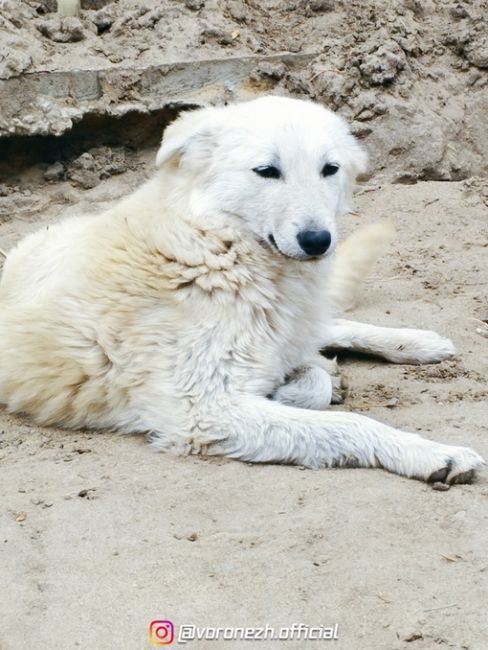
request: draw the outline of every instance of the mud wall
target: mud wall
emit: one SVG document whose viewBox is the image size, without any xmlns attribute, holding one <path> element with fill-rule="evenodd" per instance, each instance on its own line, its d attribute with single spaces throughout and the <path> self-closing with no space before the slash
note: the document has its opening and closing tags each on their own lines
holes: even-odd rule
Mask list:
<svg viewBox="0 0 488 650">
<path fill-rule="evenodd" d="M 406 0 L 399 2 L 320 0 L 147 0 L 108 2 L 101 0 L 83 0 L 80 18 L 61 18 L 55 11 L 55 2 L 48 0 L 0 0 L 0 156 L 4 170 L 11 167 L 12 160 L 26 161 L 25 153 L 43 154 L 53 162 L 52 136 L 65 142 L 57 147 L 61 153 L 70 149 L 70 140 L 80 141 L 79 135 L 95 128 L 98 144 L 127 131 L 138 113 L 139 144 L 156 132 L 157 137 L 176 107 L 237 100 L 265 92 L 287 93 L 320 101 L 343 114 L 370 153 L 372 171 L 396 182 L 412 183 L 419 179 L 456 180 L 487 173 L 488 165 L 488 35 L 488 1 Z M 161 117 L 161 129 L 155 125 L 155 116 Z"/>
</svg>

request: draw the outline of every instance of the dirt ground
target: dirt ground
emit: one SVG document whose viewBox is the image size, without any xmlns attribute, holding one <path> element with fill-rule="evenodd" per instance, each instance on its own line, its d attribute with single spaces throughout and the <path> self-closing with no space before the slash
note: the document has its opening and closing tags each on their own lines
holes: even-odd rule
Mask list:
<svg viewBox="0 0 488 650">
<path fill-rule="evenodd" d="M 426 327 L 453 338 L 460 358 L 432 366 L 396 366 L 365 358 L 339 360 L 351 388 L 344 407 L 443 442 L 470 445 L 487 458 L 487 355 L 488 137 L 488 79 L 487 0 L 406 0 L 385 3 L 379 0 L 84 0 L 81 18 L 62 19 L 55 15 L 55 0 L 0 0 L 0 248 L 7 252 L 27 232 L 65 216 L 102 209 L 140 184 L 151 173 L 155 143 L 170 111 L 166 82 L 189 102 L 200 102 L 200 84 L 208 101 L 219 102 L 270 91 L 315 99 L 342 113 L 370 153 L 372 175 L 357 188 L 356 211 L 343 219 L 344 233 L 363 223 L 394 216 L 398 235 L 377 266 L 352 317 L 380 325 Z M 488 646 L 488 469 L 472 484 L 443 491 L 378 470 L 342 469 L 321 471 L 197 458 L 176 458 L 152 452 L 141 437 L 41 429 L 0 409 L 0 650 L 149 649 L 148 627 L 153 618 L 200 626 L 338 626 L 338 640 L 328 642 L 343 650 L 486 650 Z M 320 648 L 325 641 L 194 641 L 189 648 Z M 233 57 L 252 57 L 247 63 L 234 80 Z M 187 64 L 217 59 L 216 70 Z"/>
<path fill-rule="evenodd" d="M 230 626 L 285 626 L 295 622 L 310 625 L 338 625 L 339 641 L 329 642 L 345 650 L 380 650 L 445 648 L 484 650 L 488 645 L 485 605 L 488 598 L 488 477 L 485 471 L 475 484 L 439 492 L 426 485 L 377 470 L 303 470 L 296 467 L 256 466 L 231 461 L 172 457 L 152 452 L 140 437 L 40 429 L 25 419 L 0 412 L 0 531 L 0 621 L 0 647 L 5 650 L 33 647 L 44 649 L 150 648 L 147 628 L 152 619 L 169 619 L 179 624 Z M 461 353 L 459 359 L 432 366 L 393 366 L 370 359 L 342 360 L 342 367 L 351 387 L 345 408 L 358 410 L 386 422 L 453 444 L 468 444 L 488 458 L 486 418 L 487 339 L 476 331 L 486 313 L 488 222 L 482 183 L 474 180 L 459 182 L 422 182 L 412 185 L 380 185 L 372 180 L 358 189 L 357 212 L 344 218 L 344 230 L 393 214 L 399 235 L 374 272 L 354 317 L 379 324 L 429 327 L 452 337 Z M 24 233 L 45 222 L 86 209 L 99 210 L 140 182 L 150 171 L 152 151 L 132 159 L 131 168 L 86 190 L 69 181 L 45 183 L 40 169 L 33 169 L 5 199 L 12 202 L 0 221 L 0 247 L 7 251 Z M 243 647 L 315 648 L 324 641 L 206 642 L 189 644 L 191 648 Z"/>
</svg>

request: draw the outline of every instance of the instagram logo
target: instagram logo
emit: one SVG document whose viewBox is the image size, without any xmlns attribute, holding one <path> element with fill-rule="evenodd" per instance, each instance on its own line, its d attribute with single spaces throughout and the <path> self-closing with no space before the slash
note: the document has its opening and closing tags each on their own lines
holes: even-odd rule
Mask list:
<svg viewBox="0 0 488 650">
<path fill-rule="evenodd" d="M 154 620 L 150 622 L 149 631 L 149 640 L 154 645 L 165 645 L 172 644 L 174 640 L 174 624 L 168 620 Z"/>
</svg>

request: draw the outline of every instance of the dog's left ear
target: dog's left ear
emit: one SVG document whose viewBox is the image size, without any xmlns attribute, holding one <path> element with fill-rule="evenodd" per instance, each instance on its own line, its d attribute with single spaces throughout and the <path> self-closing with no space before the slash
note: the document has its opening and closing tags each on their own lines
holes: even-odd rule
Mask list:
<svg viewBox="0 0 488 650">
<path fill-rule="evenodd" d="M 164 130 L 162 143 L 156 157 L 156 167 L 161 168 L 166 165 L 170 165 L 176 168 L 182 166 L 186 161 L 190 161 L 193 167 L 209 160 L 212 152 L 217 142 L 216 138 L 218 127 L 214 117 L 218 110 L 214 108 L 203 108 L 184 113 Z"/>
<path fill-rule="evenodd" d="M 365 173 L 367 169 L 368 157 L 366 151 L 361 146 L 352 134 L 348 134 L 348 141 L 346 149 L 346 153 L 347 159 L 346 164 L 353 183 L 359 175 Z"/>
<path fill-rule="evenodd" d="M 367 168 L 368 158 L 366 151 L 362 148 L 353 135 L 348 132 L 341 153 L 341 165 L 345 172 L 342 176 L 340 201 L 339 210 L 342 214 L 348 212 L 351 208 L 352 197 L 357 177 L 361 174 L 365 173 Z"/>
</svg>

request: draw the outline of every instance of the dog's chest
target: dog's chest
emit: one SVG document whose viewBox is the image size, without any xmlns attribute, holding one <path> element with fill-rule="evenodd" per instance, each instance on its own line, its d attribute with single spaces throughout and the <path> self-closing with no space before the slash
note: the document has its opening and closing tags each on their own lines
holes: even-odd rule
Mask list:
<svg viewBox="0 0 488 650">
<path fill-rule="evenodd" d="M 272 308 L 272 313 L 276 322 L 275 338 L 281 360 L 287 372 L 303 362 L 303 357 L 317 351 L 319 343 L 318 339 L 323 319 L 323 309 L 325 301 L 325 292 L 315 277 L 310 274 L 301 274 L 297 276 L 288 276 L 276 285 L 276 296 Z"/>
<path fill-rule="evenodd" d="M 218 385 L 259 394 L 271 393 L 293 369 L 309 362 L 320 346 L 320 332 L 324 325 L 325 288 L 326 270 L 322 263 L 305 264 L 289 260 L 269 261 L 269 256 L 248 255 L 236 256 L 236 263 L 205 275 L 205 280 L 180 289 L 181 303 L 191 307 L 188 317 L 180 321 L 179 339 L 184 353 L 179 356 L 182 375 L 181 383 L 205 387 L 213 394 L 219 390 Z"/>
<path fill-rule="evenodd" d="M 286 274 L 281 274 L 271 282 L 261 283 L 258 277 L 251 291 L 244 291 L 240 297 L 242 309 L 240 318 L 233 322 L 238 326 L 233 342 L 234 349 L 238 351 L 238 367 L 236 376 L 245 380 L 246 388 L 253 390 L 260 386 L 257 390 L 265 394 L 275 389 L 291 371 L 309 362 L 320 348 L 321 332 L 325 328 L 326 312 L 326 299 L 322 275 L 312 274 L 310 269 L 303 270 L 299 268 L 297 273 L 292 267 Z"/>
</svg>

